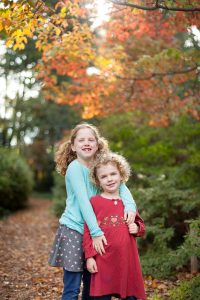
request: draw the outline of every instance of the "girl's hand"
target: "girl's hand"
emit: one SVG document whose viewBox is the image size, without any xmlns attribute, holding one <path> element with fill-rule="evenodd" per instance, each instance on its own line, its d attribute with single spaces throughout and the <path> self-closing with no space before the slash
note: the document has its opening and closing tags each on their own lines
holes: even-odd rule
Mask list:
<svg viewBox="0 0 200 300">
<path fill-rule="evenodd" d="M 136 223 L 130 223 L 132 224 L 128 224 L 129 232 L 131 234 L 137 234 L 139 230 L 139 229 Z"/>
<path fill-rule="evenodd" d="M 88 258 L 86 262 L 86 265 L 87 269 L 90 273 L 94 273 L 98 272 L 97 265 L 95 260 L 92 256 L 91 258 Z"/>
<path fill-rule="evenodd" d="M 106 252 L 105 251 L 103 243 L 106 245 L 107 245 L 107 241 L 104 235 L 96 237 L 94 237 L 92 238 L 93 242 L 92 245 L 93 243 L 93 247 L 96 251 L 98 253 L 101 255 L 102 255 Z"/>
<path fill-rule="evenodd" d="M 136 214 L 136 212 L 127 211 L 129 212 L 125 212 L 124 215 L 124 219 L 125 219 L 127 224 L 129 224 L 134 223 Z"/>
</svg>

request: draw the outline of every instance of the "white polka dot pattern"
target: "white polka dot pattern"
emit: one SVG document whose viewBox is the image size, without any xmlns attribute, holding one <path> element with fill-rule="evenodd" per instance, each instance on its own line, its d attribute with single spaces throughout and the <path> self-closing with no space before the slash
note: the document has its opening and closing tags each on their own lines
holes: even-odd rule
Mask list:
<svg viewBox="0 0 200 300">
<path fill-rule="evenodd" d="M 79 272 L 83 270 L 83 259 L 82 240 L 83 236 L 79 233 L 78 232 L 67 227 L 63 225 L 60 225 L 57 231 L 55 238 L 50 255 L 49 262 L 50 266 L 62 267 L 68 271 Z"/>
</svg>

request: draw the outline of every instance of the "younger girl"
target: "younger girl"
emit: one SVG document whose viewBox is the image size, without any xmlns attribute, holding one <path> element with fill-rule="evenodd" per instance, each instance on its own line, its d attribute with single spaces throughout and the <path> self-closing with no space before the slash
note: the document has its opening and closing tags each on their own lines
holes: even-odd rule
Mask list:
<svg viewBox="0 0 200 300">
<path fill-rule="evenodd" d="M 127 300 L 145 299 L 144 285 L 141 270 L 136 241 L 136 236 L 143 236 L 145 228 L 143 221 L 137 212 L 135 223 L 129 224 L 126 223 L 123 216 L 124 206 L 120 198 L 119 191 L 120 184 L 128 179 L 130 172 L 129 165 L 123 157 L 119 155 L 110 153 L 103 156 L 95 162 L 91 170 L 92 179 L 98 187 L 102 188 L 102 194 L 91 197 L 91 203 L 98 221 L 99 226 L 104 233 L 107 241 L 105 248 L 106 252 L 103 256 L 99 255 L 93 248 L 87 224 L 85 227 L 83 241 L 83 246 L 87 263 L 86 263 L 88 271 L 92 273 L 91 278 L 90 294 L 94 300 L 110 300 L 114 295 Z"/>
<path fill-rule="evenodd" d="M 65 178 L 67 194 L 67 205 L 65 210 L 60 219 L 60 225 L 57 232 L 49 260 L 50 265 L 64 268 L 64 288 L 62 296 L 62 300 L 77 300 L 80 289 L 80 284 L 82 275 L 83 267 L 82 234 L 83 236 L 84 221 L 87 223 L 93 242 L 94 247 L 98 253 L 103 254 L 106 241 L 104 233 L 99 227 L 89 199 L 93 196 L 97 194 L 97 188 L 89 181 L 89 168 L 94 159 L 107 150 L 107 143 L 99 134 L 97 128 L 87 123 L 83 123 L 78 125 L 73 129 L 69 140 L 60 146 L 56 154 L 56 165 L 57 169 Z M 120 187 L 120 194 L 123 200 L 125 208 L 125 217 L 129 223 L 135 216 L 136 207 L 131 195 L 126 186 L 123 183 Z M 83 293 L 82 299 L 88 300 L 87 289 Z"/>
</svg>

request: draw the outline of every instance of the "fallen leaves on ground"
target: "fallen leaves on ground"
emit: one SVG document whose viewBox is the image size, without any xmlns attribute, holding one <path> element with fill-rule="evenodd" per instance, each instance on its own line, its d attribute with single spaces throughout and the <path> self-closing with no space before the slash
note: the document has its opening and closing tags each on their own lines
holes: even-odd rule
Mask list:
<svg viewBox="0 0 200 300">
<path fill-rule="evenodd" d="M 0 299 L 5 300 L 47 300 L 59 300 L 62 293 L 62 269 L 48 266 L 48 257 L 57 227 L 59 221 L 54 217 L 50 211 L 51 201 L 40 199 L 31 199 L 27 208 L 14 214 L 7 219 L 0 222 L 0 275 L 1 279 L 0 288 Z M 154 294 L 161 296 L 161 299 L 168 299 L 168 291 L 177 283 L 167 280 L 160 281 L 149 276 L 145 280 L 145 285 L 148 299 L 151 300 Z M 178 282 L 182 279 L 178 277 Z"/>
<path fill-rule="evenodd" d="M 62 290 L 62 269 L 48 266 L 48 258 L 51 246 L 57 226 L 57 220 L 50 212 L 50 201 L 35 199 L 31 199 L 29 207 L 16 213 L 0 223 L 0 276 L 2 279 L 2 287 L 0 287 L 0 299 L 38 300 L 49 299 L 55 300 L 60 298 Z"/>
</svg>

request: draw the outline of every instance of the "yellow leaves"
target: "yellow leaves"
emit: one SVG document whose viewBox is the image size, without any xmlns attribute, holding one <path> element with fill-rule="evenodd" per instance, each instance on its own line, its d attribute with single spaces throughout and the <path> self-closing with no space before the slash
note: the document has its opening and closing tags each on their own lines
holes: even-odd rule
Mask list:
<svg viewBox="0 0 200 300">
<path fill-rule="evenodd" d="M 27 37 L 25 36 L 26 28 L 24 29 L 18 29 L 12 33 L 11 37 L 7 40 L 6 45 L 9 46 L 13 46 L 13 49 L 15 50 L 19 49 L 17 50 L 23 50 L 25 47 L 26 42 L 27 44 Z M 29 34 L 29 31 L 28 32 Z"/>
<path fill-rule="evenodd" d="M 60 12 L 60 16 L 61 18 L 65 18 L 66 16 L 67 11 L 67 7 L 63 7 Z"/>
<path fill-rule="evenodd" d="M 12 39 L 7 39 L 6 42 L 6 46 L 9 47 L 13 46 L 14 42 Z"/>
<path fill-rule="evenodd" d="M 6 44 L 9 48 L 10 47 L 12 46 L 14 50 L 20 49 L 18 50 L 24 49 L 26 44 L 28 40 L 27 37 L 31 38 L 35 29 L 35 25 L 38 24 L 33 20 L 34 18 L 34 14 L 33 14 L 31 6 L 27 3 L 17 2 L 18 3 L 13 3 L 9 4 L 8 8 L 4 9 L 1 10 L 0 31 L 4 31 L 5 32 L 7 36 Z"/>
<path fill-rule="evenodd" d="M 81 62 L 83 61 L 88 62 L 94 58 L 95 53 L 91 46 L 91 43 L 89 39 L 86 43 L 85 40 L 85 32 L 72 31 L 67 34 L 64 35 L 61 42 L 60 41 L 58 45 L 59 47 L 59 53 L 68 58 L 72 61 Z M 54 46 L 55 48 L 56 44 L 56 42 Z"/>
<path fill-rule="evenodd" d="M 16 43 L 13 47 L 14 51 L 15 50 L 19 49 L 17 50 L 23 50 L 25 48 L 25 44 L 20 42 L 21 43 Z"/>
<path fill-rule="evenodd" d="M 59 36 L 61 32 L 61 30 L 57 27 L 56 26 L 55 31 L 57 36 Z"/>
<path fill-rule="evenodd" d="M 30 27 L 25 27 L 23 30 L 24 35 L 25 35 L 31 38 L 33 36 L 33 32 L 31 31 L 31 27 L 29 26 Z"/>
<path fill-rule="evenodd" d="M 14 31 L 12 35 L 12 37 L 18 37 L 23 35 L 21 34 L 23 34 L 21 29 L 18 29 Z"/>
<path fill-rule="evenodd" d="M 97 66 L 104 70 L 108 68 L 110 67 L 108 66 L 112 66 L 113 59 L 112 61 L 112 59 L 101 56 L 98 56 L 96 60 L 96 62 Z"/>
</svg>

